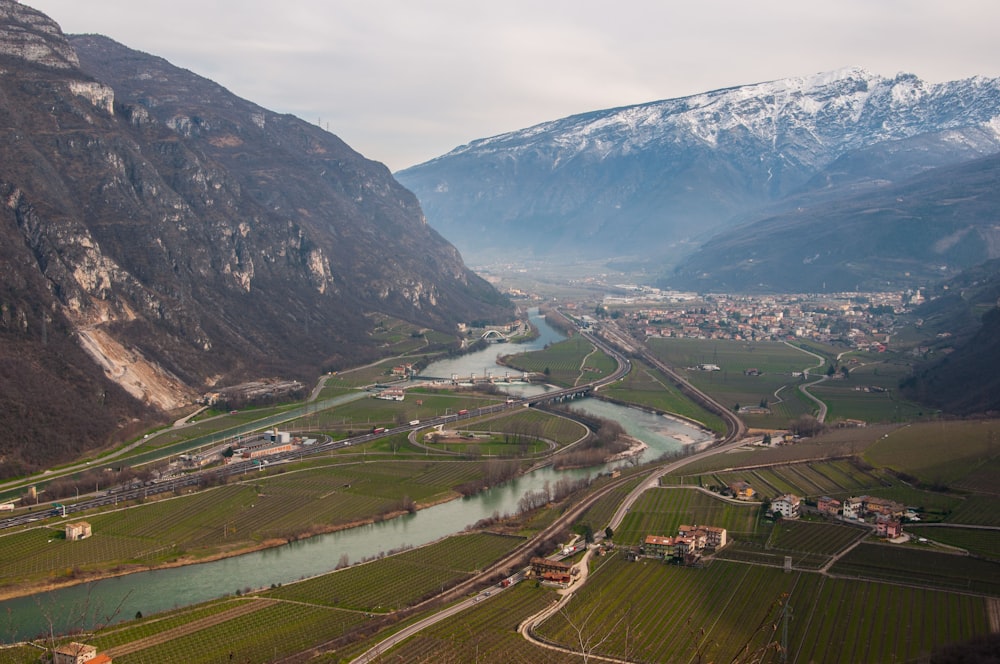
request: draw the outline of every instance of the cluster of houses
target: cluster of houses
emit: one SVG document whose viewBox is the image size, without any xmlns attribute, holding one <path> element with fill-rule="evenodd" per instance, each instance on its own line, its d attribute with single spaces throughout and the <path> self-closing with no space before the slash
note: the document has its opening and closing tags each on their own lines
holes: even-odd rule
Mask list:
<svg viewBox="0 0 1000 664">
<path fill-rule="evenodd" d="M 639 552 L 643 556 L 687 564 L 695 564 L 706 549 L 717 550 L 727 545 L 727 532 L 725 528 L 701 525 L 680 525 L 676 536 L 669 536 L 647 535 Z"/>
<path fill-rule="evenodd" d="M 845 519 L 860 521 L 868 520 L 874 523 L 877 536 L 889 539 L 897 538 L 903 534 L 902 521 L 903 516 L 913 519 L 917 516 L 906 511 L 905 507 L 899 503 L 888 499 L 866 496 L 849 497 L 843 501 L 825 496 L 818 499 L 816 508 L 819 513 L 835 517 L 841 516 Z M 797 519 L 800 514 L 801 498 L 792 494 L 784 494 L 772 500 L 770 508 L 772 515 L 779 515 L 785 519 Z"/>
<path fill-rule="evenodd" d="M 900 537 L 903 533 L 902 520 L 903 516 L 913 521 L 917 518 L 915 514 L 908 512 L 902 504 L 888 499 L 864 495 L 848 498 L 843 501 L 824 496 L 817 500 L 817 509 L 822 513 L 834 516 L 841 514 L 844 519 L 859 520 L 873 520 L 877 535 L 889 539 Z"/>
</svg>

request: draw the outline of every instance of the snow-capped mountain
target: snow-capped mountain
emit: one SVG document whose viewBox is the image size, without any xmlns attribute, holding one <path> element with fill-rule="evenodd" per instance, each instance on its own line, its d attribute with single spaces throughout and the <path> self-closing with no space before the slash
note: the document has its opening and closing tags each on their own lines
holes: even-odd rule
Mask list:
<svg viewBox="0 0 1000 664">
<path fill-rule="evenodd" d="M 625 255 L 677 259 L 713 233 L 753 219 L 755 212 L 779 203 L 792 194 L 890 183 L 939 166 L 954 164 L 1000 151 L 1000 80 L 979 77 L 934 85 L 907 73 L 888 79 L 857 67 L 827 73 L 719 90 L 698 95 L 582 114 L 470 143 L 436 159 L 397 173 L 397 179 L 417 194 L 429 222 L 469 256 L 509 249 L 565 258 Z"/>
</svg>

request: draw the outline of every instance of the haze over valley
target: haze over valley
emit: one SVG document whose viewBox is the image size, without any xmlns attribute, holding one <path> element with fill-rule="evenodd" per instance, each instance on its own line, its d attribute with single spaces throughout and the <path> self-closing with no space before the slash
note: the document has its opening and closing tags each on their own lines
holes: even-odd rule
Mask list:
<svg viewBox="0 0 1000 664">
<path fill-rule="evenodd" d="M 56 11 L 0 0 L 0 617 L 0 660 L 14 662 L 582 662 L 992 662 L 1000 651 L 1000 85 L 996 71 L 969 72 L 953 48 L 933 79 L 854 66 L 736 81 L 637 103 L 669 67 L 652 57 L 679 24 L 702 21 L 680 5 L 645 45 L 661 9 L 630 2 L 595 26 L 584 4 L 571 16 L 512 3 L 482 16 L 477 6 L 358 6 L 248 4 L 221 24 L 214 6 L 149 5 L 173 46 L 209 25 L 226 25 L 169 60 L 96 32 L 65 34 Z M 270 109 L 175 61 L 243 54 L 257 90 L 292 91 L 306 74 L 317 103 L 357 104 L 349 129 L 386 123 L 413 136 L 391 158 L 441 141 L 441 126 L 471 99 L 499 114 L 515 79 L 543 97 L 611 101 L 525 122 L 523 128 L 482 136 L 398 173 L 340 137 L 335 123 Z M 913 53 L 899 34 L 921 35 L 940 8 L 917 1 L 889 32 L 884 9 L 846 1 L 824 26 L 859 23 L 837 54 Z M 711 71 L 710 39 L 765 38 L 775 28 L 720 0 L 697 58 L 678 78 Z M 127 34 L 147 20 L 96 1 L 61 7 L 72 22 L 105 20 Z M 420 64 L 444 54 L 463 94 L 438 100 L 440 118 L 426 115 L 440 71 Z M 490 60 L 499 42 L 504 67 L 531 61 L 522 76 L 462 77 Z M 427 82 L 414 104 L 354 100 L 358 75 L 375 98 Z M 757 70 L 768 54 L 749 51 L 731 60 L 732 74 Z M 815 48 L 801 48 L 803 67 L 837 33 L 810 25 Z M 555 73 L 582 57 L 594 82 Z M 408 47 L 411 53 L 375 78 L 368 68 Z M 637 86 L 635 62 L 652 62 L 660 74 Z M 968 51 L 982 43 L 982 20 L 966 30 Z M 460 18 L 483 28 L 436 37 Z M 782 19 L 819 16 L 795 4 Z"/>
</svg>

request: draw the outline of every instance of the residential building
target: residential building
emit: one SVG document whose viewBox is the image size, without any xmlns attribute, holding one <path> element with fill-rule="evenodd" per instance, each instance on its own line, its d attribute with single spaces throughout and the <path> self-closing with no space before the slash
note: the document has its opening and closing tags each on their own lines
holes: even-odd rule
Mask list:
<svg viewBox="0 0 1000 664">
<path fill-rule="evenodd" d="M 894 501 L 887 499 L 868 496 L 865 500 L 865 504 L 864 508 L 866 513 L 871 514 L 889 516 L 897 518 L 901 517 L 905 509 L 903 505 Z"/>
<path fill-rule="evenodd" d="M 742 481 L 729 484 L 729 488 L 733 495 L 735 497 L 741 500 L 751 500 L 756 496 L 756 492 L 749 483 Z"/>
<path fill-rule="evenodd" d="M 52 659 L 53 664 L 111 664 L 112 660 L 108 655 L 98 653 L 96 647 L 89 645 L 76 642 L 72 642 L 54 649 Z"/>
<path fill-rule="evenodd" d="M 664 558 L 674 554 L 674 538 L 652 535 L 647 535 L 644 541 L 643 548 L 644 554 L 647 556 L 659 557 Z"/>
<path fill-rule="evenodd" d="M 893 539 L 901 536 L 903 532 L 902 524 L 899 520 L 884 516 L 879 516 L 876 520 L 876 536 L 883 537 L 889 539 Z"/>
<path fill-rule="evenodd" d="M 826 496 L 820 497 L 817 502 L 817 508 L 819 512 L 835 516 L 838 514 L 842 506 L 841 501 Z"/>
<path fill-rule="evenodd" d="M 859 497 L 851 497 L 845 500 L 842 505 L 842 511 L 844 518 L 854 519 L 859 520 L 863 518 L 864 512 L 864 502 L 867 496 L 863 496 Z"/>
<path fill-rule="evenodd" d="M 771 504 L 771 510 L 773 514 L 779 514 L 786 519 L 795 519 L 799 518 L 800 512 L 800 506 L 801 498 L 792 494 L 784 494 L 774 499 Z"/>
</svg>

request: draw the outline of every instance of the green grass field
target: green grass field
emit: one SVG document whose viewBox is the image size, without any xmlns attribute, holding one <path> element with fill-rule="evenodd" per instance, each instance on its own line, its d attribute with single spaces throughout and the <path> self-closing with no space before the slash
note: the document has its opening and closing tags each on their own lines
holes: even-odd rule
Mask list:
<svg viewBox="0 0 1000 664">
<path fill-rule="evenodd" d="M 598 379 L 613 372 L 617 367 L 615 360 L 598 349 L 581 336 L 576 336 L 551 345 L 546 349 L 503 357 L 505 364 L 523 371 L 546 373 L 548 381 L 561 386 L 572 386 Z"/>
<path fill-rule="evenodd" d="M 632 365 L 632 371 L 622 380 L 609 387 L 602 390 L 602 394 L 613 399 L 654 409 L 659 411 L 677 414 L 701 423 L 713 431 L 725 433 L 725 423 L 720 417 L 706 410 L 683 395 L 670 379 L 642 362 L 635 360 Z"/>
</svg>

